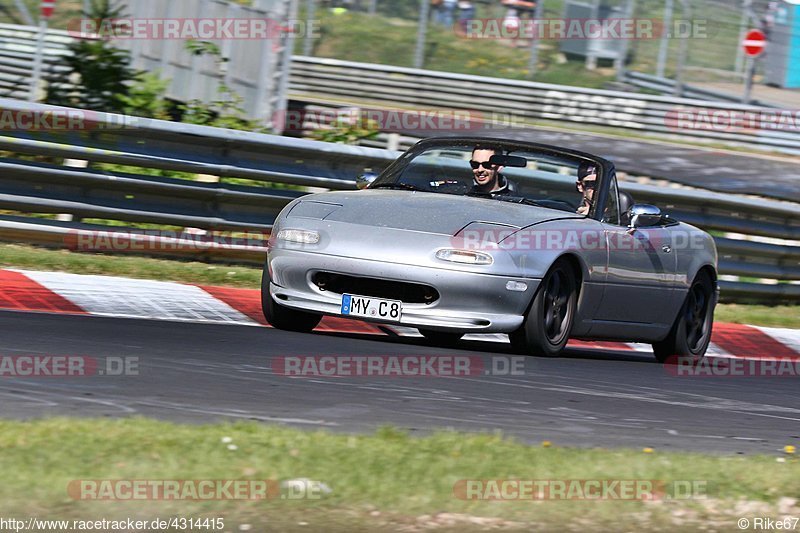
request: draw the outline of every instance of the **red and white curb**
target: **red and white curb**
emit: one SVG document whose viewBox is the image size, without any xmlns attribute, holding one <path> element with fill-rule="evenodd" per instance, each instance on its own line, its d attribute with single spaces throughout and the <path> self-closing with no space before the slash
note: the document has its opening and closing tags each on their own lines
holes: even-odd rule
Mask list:
<svg viewBox="0 0 800 533">
<path fill-rule="evenodd" d="M 267 325 L 261 310 L 260 290 L 208 286 L 197 286 L 171 282 L 142 280 L 105 276 L 17 270 L 0 270 L 0 309 L 73 314 L 85 314 L 97 316 L 260 326 Z M 708 354 L 713 356 L 755 359 L 766 358 L 800 357 L 800 330 L 716 323 Z M 322 331 L 380 335 L 420 336 L 416 329 L 398 326 L 381 326 L 355 320 L 326 316 L 317 329 Z M 649 345 L 614 342 L 593 342 L 571 341 L 570 346 L 574 347 L 622 351 L 652 352 Z M 466 340 L 508 342 L 507 336 L 501 334 L 465 335 Z"/>
</svg>

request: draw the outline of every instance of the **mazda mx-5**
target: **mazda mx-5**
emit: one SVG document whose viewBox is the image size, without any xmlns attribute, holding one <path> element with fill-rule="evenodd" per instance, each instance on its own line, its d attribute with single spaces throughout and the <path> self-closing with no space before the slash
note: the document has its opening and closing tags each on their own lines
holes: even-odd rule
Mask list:
<svg viewBox="0 0 800 533">
<path fill-rule="evenodd" d="M 703 231 L 669 217 L 651 204 L 638 204 L 618 186 L 614 165 L 608 160 L 582 152 L 534 143 L 480 138 L 440 138 L 420 141 L 379 174 L 359 176 L 359 190 L 328 192 L 300 197 L 285 207 L 273 226 L 262 286 L 263 310 L 268 321 L 280 330 L 311 331 L 324 314 L 412 327 L 435 343 L 453 343 L 466 333 L 508 333 L 513 344 L 526 353 L 551 356 L 561 353 L 569 339 L 652 343 L 656 357 L 663 362 L 672 356 L 703 357 L 709 344 L 717 295 L 717 252 L 712 238 Z"/>
</svg>

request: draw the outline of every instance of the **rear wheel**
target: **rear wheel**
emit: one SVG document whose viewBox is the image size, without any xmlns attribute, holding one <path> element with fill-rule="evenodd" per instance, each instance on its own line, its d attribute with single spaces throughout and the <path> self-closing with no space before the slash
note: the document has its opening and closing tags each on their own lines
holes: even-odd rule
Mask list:
<svg viewBox="0 0 800 533">
<path fill-rule="evenodd" d="M 678 359 L 688 358 L 696 362 L 703 358 L 710 342 L 713 324 L 713 318 L 715 303 L 714 287 L 710 276 L 705 272 L 701 272 L 695 279 L 690 288 L 683 305 L 667 338 L 662 341 L 653 344 L 654 355 L 660 363 L 677 363 Z"/>
<path fill-rule="evenodd" d="M 438 345 L 452 345 L 457 343 L 462 338 L 463 334 L 459 333 L 438 331 L 425 329 L 418 329 L 419 332 L 428 340 Z"/>
<path fill-rule="evenodd" d="M 558 356 L 567 344 L 576 313 L 577 299 L 577 285 L 574 272 L 568 261 L 562 259 L 556 262 L 543 279 L 522 326 L 516 331 L 510 334 L 511 341 L 517 350 L 527 354 L 553 357 Z"/>
<path fill-rule="evenodd" d="M 317 314 L 300 311 L 292 309 L 282 306 L 275 301 L 270 291 L 270 280 L 266 268 L 262 277 L 262 287 L 261 291 L 262 307 L 263 313 L 268 323 L 278 329 L 297 332 L 310 332 L 318 325 L 321 320 L 322 316 Z"/>
</svg>

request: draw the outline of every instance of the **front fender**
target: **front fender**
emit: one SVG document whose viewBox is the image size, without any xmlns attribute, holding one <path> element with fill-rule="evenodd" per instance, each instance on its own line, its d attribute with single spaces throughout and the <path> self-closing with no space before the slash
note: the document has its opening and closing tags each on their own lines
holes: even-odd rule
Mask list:
<svg viewBox="0 0 800 533">
<path fill-rule="evenodd" d="M 608 259 L 608 249 L 602 224 L 592 219 L 569 219 L 548 221 L 524 228 L 510 235 L 498 244 L 502 249 L 513 255 L 521 270 L 528 277 L 541 278 L 560 257 L 567 255 L 574 257 L 580 267 L 583 280 L 593 283 L 601 283 L 605 281 Z"/>
<path fill-rule="evenodd" d="M 677 269 L 679 290 L 687 291 L 701 269 L 709 267 L 713 269 L 715 282 L 718 269 L 718 254 L 715 242 L 711 235 L 695 227 L 682 223 L 673 234 L 673 246 L 678 254 L 678 262 Z"/>
</svg>

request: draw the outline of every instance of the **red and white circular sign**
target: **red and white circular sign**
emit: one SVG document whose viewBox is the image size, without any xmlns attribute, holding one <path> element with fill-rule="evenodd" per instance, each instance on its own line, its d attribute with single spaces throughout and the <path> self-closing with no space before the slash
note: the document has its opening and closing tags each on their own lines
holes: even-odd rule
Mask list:
<svg viewBox="0 0 800 533">
<path fill-rule="evenodd" d="M 53 14 L 55 6 L 55 0 L 41 0 L 41 17 L 45 19 L 49 19 Z"/>
<path fill-rule="evenodd" d="M 753 57 L 760 55 L 764 50 L 767 44 L 766 35 L 760 30 L 755 29 L 748 31 L 742 44 L 747 55 Z"/>
</svg>

